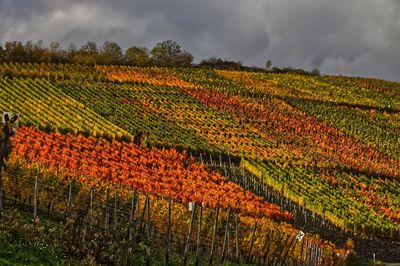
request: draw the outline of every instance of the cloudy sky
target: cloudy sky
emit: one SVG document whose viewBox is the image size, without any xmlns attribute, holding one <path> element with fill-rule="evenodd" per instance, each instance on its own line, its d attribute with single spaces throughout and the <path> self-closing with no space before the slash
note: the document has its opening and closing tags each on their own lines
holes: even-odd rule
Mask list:
<svg viewBox="0 0 400 266">
<path fill-rule="evenodd" d="M 103 42 L 107 40 L 117 41 L 124 50 L 130 46 L 145 46 L 151 49 L 157 42 L 170 39 L 175 40 L 186 50 L 192 53 L 197 61 L 214 55 L 219 57 L 242 62 L 247 65 L 264 66 L 267 59 L 271 59 L 274 66 L 283 67 L 288 66 L 307 69 L 317 68 L 323 73 L 370 76 L 400 81 L 400 0 L 195 0 L 0 0 L 0 43 L 10 40 L 43 40 L 48 44 L 52 41 L 59 41 L 65 48 L 72 42 L 79 46 L 83 43 L 89 41 Z"/>
</svg>

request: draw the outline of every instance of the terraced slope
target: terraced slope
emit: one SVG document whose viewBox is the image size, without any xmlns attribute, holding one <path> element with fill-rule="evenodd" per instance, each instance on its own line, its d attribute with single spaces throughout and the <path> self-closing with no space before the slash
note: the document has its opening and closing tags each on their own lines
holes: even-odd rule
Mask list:
<svg viewBox="0 0 400 266">
<path fill-rule="evenodd" d="M 64 99 L 59 101 L 62 109 L 52 108 L 52 100 L 42 100 L 50 107 L 45 109 L 54 112 L 53 120 L 42 122 L 35 114 L 4 103 L 4 107 L 19 112 L 25 117 L 33 117 L 32 124 L 59 124 L 60 129 L 70 128 L 74 131 L 85 130 L 108 133 L 114 127 L 122 134 L 136 135 L 138 131 L 146 130 L 149 145 L 160 147 L 174 147 L 198 152 L 240 157 L 244 167 L 292 200 L 324 217 L 341 228 L 359 235 L 377 235 L 400 236 L 400 202 L 399 193 L 400 163 L 399 158 L 400 138 L 398 109 L 399 105 L 397 87 L 391 83 L 364 80 L 360 83 L 352 79 L 325 77 L 309 77 L 293 75 L 187 69 L 142 68 L 107 66 L 93 68 L 69 65 L 39 66 L 47 71 L 35 71 L 35 66 L 23 65 L 2 66 L 3 74 L 13 68 L 13 74 L 26 78 L 32 75 L 45 76 L 48 72 L 48 81 L 25 79 L 3 79 L 1 85 L 11 93 L 10 87 L 19 86 L 22 94 L 29 91 L 31 87 L 47 88 L 48 99 Z M 101 126 L 76 125 L 72 120 L 75 116 L 90 117 L 90 121 L 100 120 Z M 74 113 L 65 116 L 66 122 L 55 120 L 64 110 L 73 109 L 70 102 L 76 103 Z M 62 75 L 63 69 L 71 74 Z M 18 83 L 28 84 L 25 88 Z"/>
</svg>

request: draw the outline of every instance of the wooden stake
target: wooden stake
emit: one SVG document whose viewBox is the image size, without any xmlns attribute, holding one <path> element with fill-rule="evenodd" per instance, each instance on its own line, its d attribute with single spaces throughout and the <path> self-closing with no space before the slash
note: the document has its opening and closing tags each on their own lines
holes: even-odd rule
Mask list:
<svg viewBox="0 0 400 266">
<path fill-rule="evenodd" d="M 136 205 L 137 191 L 135 190 L 132 195 L 131 204 L 131 210 L 129 216 L 129 226 L 128 240 L 131 241 L 132 241 L 132 227 L 134 216 L 135 211 L 136 207 L 135 207 Z"/>
<path fill-rule="evenodd" d="M 277 240 L 275 240 L 275 246 L 276 246 L 272 253 L 272 259 L 271 263 L 272 265 L 274 261 L 276 256 L 275 255 L 280 246 L 281 241 L 283 240 L 284 234 L 285 233 L 279 232 L 279 234 Z M 268 262 L 267 265 L 271 264 L 270 263 L 268 258 Z"/>
<path fill-rule="evenodd" d="M 227 254 L 226 259 L 229 260 L 231 256 L 230 240 L 230 230 L 228 230 L 227 233 Z"/>
<path fill-rule="evenodd" d="M 289 252 L 293 250 L 295 247 L 298 241 L 297 237 L 295 235 L 291 242 L 291 245 L 287 248 L 286 252 L 283 257 L 282 265 L 285 265 L 286 259 L 288 258 L 289 254 Z"/>
<path fill-rule="evenodd" d="M 146 195 L 145 202 L 143 208 L 141 217 L 139 223 L 137 232 L 138 234 L 138 231 L 142 229 L 142 225 L 144 220 L 145 213 L 147 206 L 147 197 Z"/>
<path fill-rule="evenodd" d="M 308 262 L 309 266 L 313 265 L 312 264 L 312 255 L 313 247 L 313 243 L 310 243 L 309 246 L 309 250 L 308 254 L 309 252 L 308 258 Z"/>
<path fill-rule="evenodd" d="M 110 192 L 108 187 L 106 190 L 106 208 L 105 213 L 106 211 L 105 216 L 105 231 L 108 232 L 109 228 L 109 221 L 110 217 L 109 208 L 109 196 L 110 196 L 109 194 Z"/>
<path fill-rule="evenodd" d="M 267 229 L 266 236 L 265 235 L 266 239 L 265 240 L 262 248 L 261 250 L 263 253 L 266 247 L 267 243 L 267 242 L 269 235 L 269 229 Z M 258 259 L 257 265 L 261 265 L 260 264 L 262 258 L 261 255 Z"/>
<path fill-rule="evenodd" d="M 89 208 L 89 210 L 84 219 L 85 223 L 84 221 L 83 235 L 82 239 L 84 243 L 85 242 L 87 233 L 87 225 L 90 224 L 91 224 L 92 209 L 93 207 L 92 203 L 93 201 L 93 188 L 91 188 L 90 191 Z"/>
<path fill-rule="evenodd" d="M 33 219 L 35 220 L 37 216 L 38 204 L 38 198 L 39 186 L 38 175 L 36 175 L 35 178 L 35 182 L 34 199 L 34 208 Z"/>
<path fill-rule="evenodd" d="M 69 186 L 68 202 L 67 204 L 66 219 L 67 220 L 69 218 L 71 206 L 72 198 L 72 181 Z"/>
<path fill-rule="evenodd" d="M 198 266 L 199 264 L 199 260 L 201 245 L 201 238 L 202 220 L 202 212 L 203 208 L 201 203 L 200 207 L 199 220 L 199 221 L 197 237 L 196 250 L 196 258 L 195 265 Z"/>
<path fill-rule="evenodd" d="M 238 219 L 238 214 L 236 214 L 235 217 L 235 234 L 236 250 L 236 259 L 238 263 L 240 263 L 239 250 L 239 240 Z"/>
<path fill-rule="evenodd" d="M 189 244 L 192 231 L 194 218 L 195 214 L 196 206 L 196 202 L 193 202 L 193 207 L 188 232 L 185 245 L 184 254 L 183 265 L 186 265 L 187 260 L 187 256 L 189 249 Z"/>
<path fill-rule="evenodd" d="M 89 213 L 92 218 L 93 212 L 93 188 L 91 188 L 90 193 L 90 208 L 89 212 L 90 211 Z"/>
<path fill-rule="evenodd" d="M 166 265 L 169 265 L 169 252 L 170 238 L 171 220 L 171 199 L 169 196 L 168 201 L 168 205 L 167 222 L 167 226 L 166 243 Z"/>
<path fill-rule="evenodd" d="M 147 209 L 146 214 L 146 232 L 148 237 L 150 238 L 151 234 L 151 230 L 150 226 L 151 228 L 150 213 L 150 199 L 148 195 L 147 198 L 147 206 L 146 211 Z"/>
<path fill-rule="evenodd" d="M 118 222 L 117 217 L 117 212 L 118 196 L 118 191 L 114 192 L 116 193 L 114 199 L 114 222 L 113 227 L 114 231 L 116 231 Z"/>
<path fill-rule="evenodd" d="M 320 254 L 320 250 L 318 246 L 316 246 L 315 251 L 315 266 L 317 266 L 319 261 Z"/>
<path fill-rule="evenodd" d="M 255 234 L 257 226 L 257 222 L 256 221 L 253 227 L 253 231 L 252 232 L 250 245 L 248 255 L 245 262 L 250 263 L 251 259 L 251 252 L 253 247 Z"/>
<path fill-rule="evenodd" d="M 300 255 L 300 264 L 302 262 L 303 258 L 304 245 L 305 239 L 302 239 L 301 243 L 302 242 L 301 246 Z"/>
<path fill-rule="evenodd" d="M 3 190 L 1 184 L 0 185 L 0 220 L 2 219 L 2 215 L 3 203 Z"/>
<path fill-rule="evenodd" d="M 128 231 L 128 238 L 129 242 L 128 244 L 129 246 L 127 252 L 127 264 L 130 265 L 132 264 L 131 259 L 132 247 L 130 247 L 131 242 L 133 239 L 133 221 L 135 213 L 137 197 L 137 191 L 135 190 L 132 195 L 131 204 L 131 209 L 129 214 Z"/>
<path fill-rule="evenodd" d="M 214 225 L 213 230 L 213 234 L 211 248 L 210 256 L 209 261 L 209 265 L 213 264 L 212 263 L 212 262 L 214 251 L 216 237 L 218 224 L 219 207 L 218 205 L 216 208 L 216 213 Z"/>
<path fill-rule="evenodd" d="M 277 260 L 276 258 L 277 265 L 279 265 L 281 260 L 282 258 L 283 260 L 283 256 L 282 255 L 285 248 L 286 246 L 287 248 L 290 239 L 290 235 L 287 235 L 286 240 L 282 242 L 281 243 L 279 250 L 279 252 L 277 256 L 276 255 Z"/>
<path fill-rule="evenodd" d="M 307 265 L 308 257 L 308 252 L 309 244 L 307 238 L 305 242 L 304 258 L 303 264 L 306 265 Z"/>
<path fill-rule="evenodd" d="M 268 238 L 266 240 L 267 244 L 267 248 L 264 254 L 263 259 L 263 265 L 265 265 L 267 261 L 267 258 L 269 261 L 269 258 L 266 257 L 268 257 L 271 245 L 271 242 L 274 237 L 274 232 L 272 229 L 272 231 L 269 235 L 268 233 Z M 272 239 L 271 240 L 271 241 L 268 240 Z"/>
<path fill-rule="evenodd" d="M 313 266 L 314 258 L 314 245 L 315 244 L 311 243 L 310 250 L 309 265 L 312 266 Z"/>
<path fill-rule="evenodd" d="M 227 218 L 225 230 L 223 245 L 221 257 L 221 262 L 223 262 L 225 258 L 226 248 L 227 241 L 229 229 L 230 212 L 230 208 L 228 208 L 227 214 Z"/>
</svg>

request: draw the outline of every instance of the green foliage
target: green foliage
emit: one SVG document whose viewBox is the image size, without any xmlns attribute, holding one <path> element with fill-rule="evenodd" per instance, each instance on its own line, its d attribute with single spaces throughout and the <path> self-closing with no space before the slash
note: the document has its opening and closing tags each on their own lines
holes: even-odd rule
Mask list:
<svg viewBox="0 0 400 266">
<path fill-rule="evenodd" d="M 148 49 L 145 47 L 138 47 L 134 46 L 127 49 L 124 56 L 124 60 L 126 64 L 131 65 L 140 66 L 144 66 L 150 64 L 150 57 Z"/>
<path fill-rule="evenodd" d="M 361 264 L 361 257 L 357 255 L 354 251 L 352 253 L 352 251 L 348 253 L 347 259 L 345 265 L 346 266 L 360 266 Z"/>
<path fill-rule="evenodd" d="M 368 266 L 385 266 L 386 264 L 384 262 L 380 261 L 372 261 L 372 260 L 368 262 Z"/>
<path fill-rule="evenodd" d="M 319 72 L 318 68 L 315 68 L 309 73 L 313 76 L 320 76 L 320 72 Z"/>
<path fill-rule="evenodd" d="M 0 224 L 0 261 L 1 265 L 64 265 L 68 260 L 66 255 L 59 246 L 52 244 L 55 224 L 46 224 L 30 223 L 26 218 L 16 211 L 11 213 L 7 212 L 4 213 L 2 221 Z"/>
<path fill-rule="evenodd" d="M 125 129 L 133 135 L 145 129 L 148 135 L 147 139 L 152 146 L 171 147 L 180 147 L 188 149 L 188 147 L 195 147 L 199 150 L 209 150 L 210 146 L 206 142 L 201 136 L 188 129 L 186 125 L 180 123 L 172 118 L 172 110 L 166 108 L 169 104 L 171 108 L 176 109 L 187 108 L 186 105 L 199 108 L 206 108 L 178 89 L 166 87 L 157 87 L 127 84 L 115 85 L 104 83 L 97 83 L 90 86 L 65 85 L 61 87 L 64 93 L 80 101 L 103 117 L 108 121 L 117 125 Z M 152 105 L 147 107 L 140 104 L 146 102 L 151 99 Z M 210 110 L 204 110 L 208 113 Z"/>
<path fill-rule="evenodd" d="M 271 60 L 267 60 L 266 63 L 266 69 L 269 70 L 270 69 L 272 65 L 272 61 Z"/>
<path fill-rule="evenodd" d="M 123 63 L 122 62 L 123 55 L 121 47 L 115 42 L 107 41 L 106 41 L 102 46 L 99 53 L 97 63 L 106 65 L 117 64 Z"/>
<path fill-rule="evenodd" d="M 0 79 L 0 109 L 9 111 L 21 114 L 21 124 L 33 124 L 38 127 L 44 128 L 46 132 L 53 131 L 80 133 L 88 135 L 91 132 L 97 132 L 100 134 L 114 135 L 113 138 L 117 135 L 121 136 L 130 134 L 120 129 L 93 111 L 86 108 L 83 104 L 63 93 L 60 88 L 49 82 L 43 79 Z"/>
<path fill-rule="evenodd" d="M 234 70 L 239 70 L 243 68 L 242 64 L 241 62 L 237 62 L 226 60 L 222 60 L 224 59 L 213 57 L 209 57 L 211 58 L 201 60 L 201 61 L 198 65 L 198 67 L 203 68 L 219 69 Z"/>
<path fill-rule="evenodd" d="M 155 47 L 151 51 L 152 59 L 155 65 L 160 66 L 190 66 L 193 60 L 193 56 L 189 53 L 181 50 L 181 46 L 176 42 L 171 40 L 168 40 L 163 42 L 157 43 Z"/>
</svg>

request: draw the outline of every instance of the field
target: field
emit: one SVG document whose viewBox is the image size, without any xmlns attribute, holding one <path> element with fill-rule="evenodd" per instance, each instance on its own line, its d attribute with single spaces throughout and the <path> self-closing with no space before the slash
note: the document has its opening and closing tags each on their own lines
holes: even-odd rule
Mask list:
<svg viewBox="0 0 400 266">
<path fill-rule="evenodd" d="M 229 241 L 252 261 L 286 255 L 291 261 L 324 265 L 343 263 L 350 247 L 337 240 L 343 236 L 360 240 L 389 239 L 396 242 L 400 237 L 400 88 L 398 83 L 364 78 L 329 76 L 324 77 L 187 68 L 144 68 L 120 66 L 86 66 L 65 64 L 11 64 L 0 64 L 0 110 L 19 113 L 21 127 L 12 141 L 12 152 L 9 157 L 3 186 L 6 194 L 18 194 L 19 199 L 28 201 L 32 194 L 33 169 L 40 168 L 49 187 L 64 187 L 73 181 L 83 195 L 93 188 L 107 191 L 129 205 L 131 193 L 138 193 L 138 209 L 148 210 L 154 227 L 161 231 L 171 227 L 174 234 L 183 238 L 190 230 L 193 219 L 205 217 L 202 232 L 204 240 L 213 238 L 213 218 L 219 209 L 227 230 L 221 224 L 220 242 Z M 39 202 L 53 206 L 54 211 L 66 211 L 66 205 L 54 199 L 52 194 L 41 192 Z M 386 254 L 377 247 L 362 256 L 369 257 L 375 253 L 383 259 L 397 260 L 400 253 Z M 167 212 L 170 200 L 174 202 L 175 211 L 166 225 Z M 191 201 L 202 207 L 200 213 L 186 210 Z M 236 226 L 228 221 L 234 217 L 242 230 L 233 237 Z M 24 176 L 21 182 L 14 181 L 12 170 Z M 306 232 L 303 240 L 296 240 L 300 229 Z M 326 235 L 329 229 L 339 236 Z M 225 240 L 230 231 L 231 239 Z"/>
</svg>

